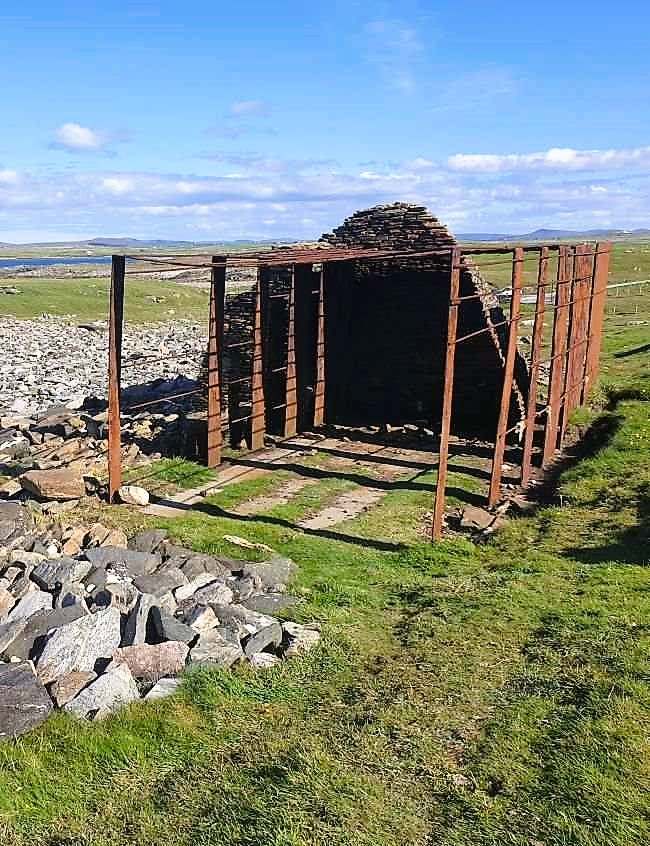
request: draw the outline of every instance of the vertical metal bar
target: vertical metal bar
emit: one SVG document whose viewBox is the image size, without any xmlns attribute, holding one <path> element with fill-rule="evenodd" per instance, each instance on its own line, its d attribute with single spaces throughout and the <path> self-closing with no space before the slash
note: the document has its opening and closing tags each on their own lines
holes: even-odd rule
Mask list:
<svg viewBox="0 0 650 846">
<path fill-rule="evenodd" d="M 253 340 L 251 397 L 252 402 L 251 413 L 251 450 L 263 449 L 266 425 L 265 418 L 265 407 L 263 363 L 262 303 L 263 292 L 262 275 L 262 268 L 258 268 L 257 272 L 256 291 L 254 311 Z"/>
<path fill-rule="evenodd" d="M 125 256 L 113 255 L 112 259 L 109 316 L 109 351 L 108 374 L 108 488 L 109 502 L 115 502 L 121 483 L 121 435 L 120 402 L 121 365 L 125 273 Z"/>
<path fill-rule="evenodd" d="M 325 392 L 326 388 L 325 353 L 325 307 L 324 298 L 326 265 L 324 262 L 321 266 L 318 300 L 316 354 L 316 372 L 314 414 L 314 426 L 322 426 L 325 421 Z"/>
<path fill-rule="evenodd" d="M 448 471 L 449 440 L 453 400 L 454 374 L 455 356 L 459 306 L 458 301 L 460 286 L 461 248 L 455 247 L 451 255 L 449 305 L 442 416 L 439 451 L 438 469 L 432 528 L 432 540 L 439 540 L 442 536 L 445 505 L 445 493 Z"/>
<path fill-rule="evenodd" d="M 500 410 L 496 436 L 488 501 L 489 506 L 495 505 L 500 499 L 502 468 L 505 448 L 517 347 L 517 336 L 520 313 L 522 290 L 522 281 L 524 254 L 523 248 L 518 247 L 514 250 L 512 274 L 512 291 L 508 332 L 508 341 L 504 367 L 504 374 Z"/>
<path fill-rule="evenodd" d="M 577 382 L 585 352 L 583 318 L 584 312 L 583 305 L 584 290 L 583 279 L 586 273 L 585 264 L 585 255 L 588 248 L 586 244 L 579 244 L 574 248 L 573 281 L 571 288 L 571 306 L 569 316 L 569 327 L 567 361 L 559 430 L 559 442 L 561 447 L 563 442 L 569 418 L 577 403 L 580 393 Z"/>
<path fill-rule="evenodd" d="M 583 401 L 598 379 L 601 348 L 607 290 L 608 275 L 611 251 L 611 242 L 597 243 L 594 264 L 592 298 L 589 325 L 589 335 L 584 395 Z"/>
<path fill-rule="evenodd" d="M 287 358 L 285 392 L 285 407 L 284 438 L 295 436 L 297 429 L 297 395 L 296 362 L 295 321 L 296 275 L 295 264 L 290 267 L 290 281 L 288 307 L 287 348 Z"/>
<path fill-rule="evenodd" d="M 521 483 L 525 486 L 530 481 L 532 452 L 537 410 L 537 392 L 543 339 L 544 317 L 548 279 L 549 248 L 545 246 L 541 250 L 539 260 L 536 305 L 531 350 L 531 364 L 524 439 L 521 473 Z"/>
<path fill-rule="evenodd" d="M 570 249 L 566 245 L 559 248 L 552 345 L 551 352 L 552 359 L 551 364 L 547 404 L 548 408 L 545 426 L 545 431 L 542 466 L 546 466 L 553 456 L 557 447 L 559 418 L 566 353 L 570 291 L 570 274 L 571 260 Z"/>
<path fill-rule="evenodd" d="M 209 314 L 209 331 L 207 361 L 208 376 L 207 413 L 207 467 L 216 468 L 221 463 L 222 437 L 221 404 L 221 366 L 223 321 L 225 296 L 225 256 L 212 256 L 212 264 L 223 263 L 223 267 L 213 267 L 211 271 L 211 280 Z"/>
</svg>

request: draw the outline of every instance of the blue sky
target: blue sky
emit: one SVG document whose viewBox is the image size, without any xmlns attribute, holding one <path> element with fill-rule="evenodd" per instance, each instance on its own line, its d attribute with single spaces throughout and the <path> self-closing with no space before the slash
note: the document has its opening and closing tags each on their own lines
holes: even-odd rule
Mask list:
<svg viewBox="0 0 650 846">
<path fill-rule="evenodd" d="M 250 0 L 244 5 L 193 0 L 156 2 L 5 0 L 0 7 L 2 120 L 0 124 L 0 241 L 63 240 L 105 235 L 205 240 L 253 237 L 315 237 L 356 209 L 393 200 L 421 201 L 457 232 L 522 232 L 538 227 L 650 227 L 650 62 L 647 57 L 650 10 L 644 2 L 626 2 L 617 8 L 580 0 L 535 4 L 516 2 L 382 2 L 272 3 Z"/>
</svg>

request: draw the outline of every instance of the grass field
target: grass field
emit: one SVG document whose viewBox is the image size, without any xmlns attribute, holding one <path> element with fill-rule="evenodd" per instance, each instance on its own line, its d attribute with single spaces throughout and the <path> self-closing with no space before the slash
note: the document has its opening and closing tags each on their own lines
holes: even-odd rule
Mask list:
<svg viewBox="0 0 650 846">
<path fill-rule="evenodd" d="M 15 287 L 21 293 L 0 295 L 0 313 L 24 319 L 35 318 L 44 313 L 59 316 L 71 316 L 78 320 L 107 320 L 110 282 L 108 278 L 79 278 L 58 280 L 49 278 L 0 279 L 0 287 Z M 207 322 L 208 292 L 200 288 L 166 281 L 134 279 L 128 279 L 125 289 L 125 321 L 135 323 L 158 322 L 179 318 Z"/>
<path fill-rule="evenodd" d="M 0 745 L 0 842 L 16 846 L 112 846 L 117 843 L 156 846 L 506 846 L 642 846 L 650 841 L 650 390 L 650 333 L 627 298 L 607 318 L 602 386 L 595 407 L 581 413 L 581 424 L 590 424 L 581 459 L 570 462 L 560 474 L 556 503 L 510 523 L 487 545 L 454 538 L 435 546 L 417 541 L 414 525 L 431 503 L 429 492 L 403 490 L 388 494 L 376 511 L 352 521 L 363 537 L 352 543 L 304 534 L 280 522 L 232 519 L 219 513 L 269 486 L 264 478 L 229 487 L 225 498 L 208 499 L 206 512 L 168 521 L 135 517 L 117 507 L 102 518 L 131 526 L 160 525 L 196 549 L 242 555 L 222 538 L 233 533 L 266 543 L 299 562 L 300 619 L 321 621 L 325 640 L 315 653 L 266 673 L 204 671 L 189 673 L 179 696 L 153 705 L 138 704 L 101 724 L 80 724 L 59 714 L 31 736 Z M 276 514 L 293 521 L 333 492 L 326 483 Z M 193 468 L 173 463 L 161 467 L 162 481 L 180 485 Z M 373 533 L 392 540 L 387 550 L 372 544 Z M 635 302 L 646 313 L 650 297 Z"/>
</svg>

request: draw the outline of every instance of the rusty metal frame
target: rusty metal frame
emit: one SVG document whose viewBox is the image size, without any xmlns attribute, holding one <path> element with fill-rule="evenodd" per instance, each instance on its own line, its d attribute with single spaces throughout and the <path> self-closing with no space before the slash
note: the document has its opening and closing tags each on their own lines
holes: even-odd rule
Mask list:
<svg viewBox="0 0 650 846">
<path fill-rule="evenodd" d="M 214 256 L 207 261 L 190 257 L 113 256 L 109 317 L 108 464 L 110 501 L 114 502 L 121 483 L 120 402 L 122 337 L 126 260 L 138 262 L 137 274 L 175 269 L 208 269 L 211 276 L 207 360 L 207 463 L 211 468 L 220 465 L 224 427 L 247 421 L 252 451 L 264 447 L 266 431 L 264 324 L 266 298 L 270 296 L 265 272 L 268 267 L 289 270 L 287 322 L 286 365 L 276 370 L 285 372 L 284 401 L 274 408 L 284 408 L 283 436 L 295 436 L 298 424 L 296 321 L 296 265 L 312 264 L 320 274 L 315 303 L 316 315 L 314 403 L 313 424 L 318 427 L 325 423 L 327 386 L 326 361 L 327 280 L 330 263 L 346 261 L 396 261 L 436 257 L 449 259 L 449 297 L 438 471 L 431 532 L 434 541 L 443 535 L 455 378 L 455 353 L 457 345 L 472 337 L 501 328 L 508 338 L 503 358 L 503 378 L 492 459 L 488 505 L 494 506 L 500 501 L 503 460 L 509 437 L 518 430 L 521 441 L 519 466 L 522 484 L 529 484 L 535 464 L 544 467 L 553 459 L 556 449 L 562 445 L 569 416 L 578 405 L 585 402 L 598 377 L 611 243 L 600 243 L 594 246 L 580 245 L 506 246 L 469 249 L 458 247 L 421 251 L 326 248 L 294 248 Z M 252 338 L 228 347 L 252 345 L 251 373 L 228 383 L 251 382 L 251 414 L 223 422 L 221 408 L 223 381 L 225 282 L 227 267 L 257 268 Z M 480 298 L 480 292 L 460 295 L 462 273 L 472 265 L 472 256 L 494 256 L 496 260 L 477 267 L 511 263 L 510 306 L 508 318 L 460 337 L 457 330 L 465 302 Z M 508 426 L 514 387 L 514 375 L 524 287 L 523 266 L 527 257 L 538 261 L 528 389 L 523 418 L 516 426 Z M 550 365 L 548 393 L 541 409 L 538 394 L 542 366 Z M 553 303 L 548 303 L 550 253 L 558 254 Z M 552 320 L 550 354 L 544 358 L 544 329 L 546 317 Z M 535 451 L 535 431 L 543 427 L 543 447 Z M 169 399 L 200 393 L 201 388 L 173 396 Z M 155 399 L 129 408 L 139 408 L 158 403 Z M 147 262 L 157 266 L 155 271 L 146 268 Z"/>
</svg>

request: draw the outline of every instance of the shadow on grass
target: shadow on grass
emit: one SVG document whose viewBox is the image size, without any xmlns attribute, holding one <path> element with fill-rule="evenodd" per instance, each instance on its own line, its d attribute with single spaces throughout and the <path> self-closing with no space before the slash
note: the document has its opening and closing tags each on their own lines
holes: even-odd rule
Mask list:
<svg viewBox="0 0 650 846">
<path fill-rule="evenodd" d="M 570 547 L 566 550 L 567 554 L 579 561 L 589 564 L 596 564 L 613 561 L 629 564 L 641 565 L 646 566 L 650 564 L 650 484 L 645 484 L 640 488 L 637 506 L 637 519 L 636 524 L 617 533 L 611 542 L 597 547 Z"/>
</svg>

